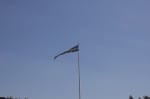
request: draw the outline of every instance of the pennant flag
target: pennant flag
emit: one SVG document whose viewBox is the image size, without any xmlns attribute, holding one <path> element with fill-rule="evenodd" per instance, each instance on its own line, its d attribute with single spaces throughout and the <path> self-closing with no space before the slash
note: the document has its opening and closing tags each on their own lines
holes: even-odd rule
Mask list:
<svg viewBox="0 0 150 99">
<path fill-rule="evenodd" d="M 55 56 L 54 59 L 56 59 L 58 57 L 67 53 L 75 52 L 79 51 L 79 45 L 77 45 L 73 47 L 68 50 L 61 53 Z"/>
</svg>

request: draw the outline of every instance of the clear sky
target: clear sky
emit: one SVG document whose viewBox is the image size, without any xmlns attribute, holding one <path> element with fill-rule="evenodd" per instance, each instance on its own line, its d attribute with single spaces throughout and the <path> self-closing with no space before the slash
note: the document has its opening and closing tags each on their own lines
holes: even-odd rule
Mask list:
<svg viewBox="0 0 150 99">
<path fill-rule="evenodd" d="M 81 75 L 81 89 L 82 99 L 128 99 L 129 95 L 131 94 L 137 99 L 137 96 L 150 95 L 150 41 L 150 0 L 0 0 L 0 96 L 18 96 L 23 97 L 27 96 L 31 99 L 77 99 L 78 95 L 77 71 L 77 53 L 71 53 L 60 57 L 55 61 L 53 61 L 53 56 L 74 46 L 79 42 L 80 44 L 80 53 Z"/>
</svg>

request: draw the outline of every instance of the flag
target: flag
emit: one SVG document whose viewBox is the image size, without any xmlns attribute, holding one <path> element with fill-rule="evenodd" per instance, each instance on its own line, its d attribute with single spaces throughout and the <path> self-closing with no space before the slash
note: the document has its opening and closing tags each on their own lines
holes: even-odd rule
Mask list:
<svg viewBox="0 0 150 99">
<path fill-rule="evenodd" d="M 58 57 L 67 53 L 75 52 L 79 51 L 79 45 L 77 45 L 73 47 L 68 50 L 61 53 L 55 56 L 54 59 L 56 59 Z"/>
</svg>

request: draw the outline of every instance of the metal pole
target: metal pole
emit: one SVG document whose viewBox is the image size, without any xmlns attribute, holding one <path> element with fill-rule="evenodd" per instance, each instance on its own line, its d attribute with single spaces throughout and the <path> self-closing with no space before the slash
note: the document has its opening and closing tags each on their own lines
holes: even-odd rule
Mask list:
<svg viewBox="0 0 150 99">
<path fill-rule="evenodd" d="M 78 88 L 79 94 L 78 92 L 79 98 L 80 99 L 81 99 L 81 94 L 80 81 L 80 63 L 79 50 L 78 53 L 78 86 L 79 84 Z"/>
</svg>

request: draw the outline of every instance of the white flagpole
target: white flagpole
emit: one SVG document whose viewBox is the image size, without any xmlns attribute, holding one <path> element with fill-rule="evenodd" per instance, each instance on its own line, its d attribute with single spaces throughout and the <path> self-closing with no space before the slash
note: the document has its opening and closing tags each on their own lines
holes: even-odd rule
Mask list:
<svg viewBox="0 0 150 99">
<path fill-rule="evenodd" d="M 81 99 L 81 90 L 80 86 L 81 88 L 80 83 L 80 59 L 79 50 L 78 53 L 78 72 L 77 70 L 78 74 L 78 86 L 79 84 L 78 88 L 78 92 L 80 93 L 78 93 L 79 97 L 79 99 Z"/>
</svg>

